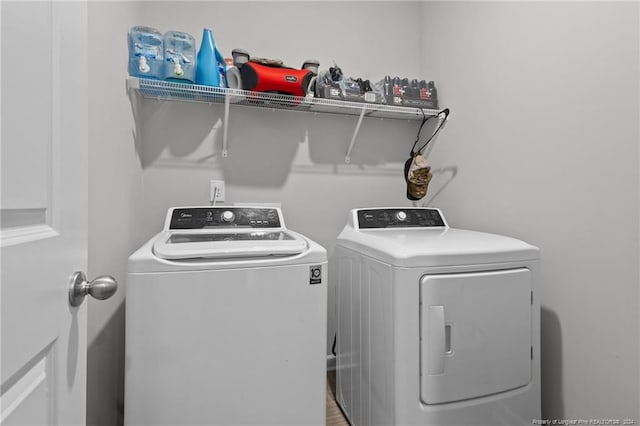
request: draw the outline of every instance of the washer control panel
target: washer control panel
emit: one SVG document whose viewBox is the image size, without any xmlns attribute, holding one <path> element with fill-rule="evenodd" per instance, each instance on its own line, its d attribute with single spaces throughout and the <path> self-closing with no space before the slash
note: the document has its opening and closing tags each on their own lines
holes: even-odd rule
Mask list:
<svg viewBox="0 0 640 426">
<path fill-rule="evenodd" d="M 278 228 L 282 227 L 282 221 L 278 210 L 274 208 L 244 207 L 187 207 L 185 208 L 174 208 L 170 216 L 168 229 L 173 230 L 200 229 L 231 228 L 241 227 L 250 228 Z"/>
<path fill-rule="evenodd" d="M 446 225 L 442 216 L 437 209 L 423 208 L 385 208 L 381 209 L 362 209 L 357 211 L 358 228 L 363 229 L 372 229 L 402 227 L 429 228 L 430 227 L 445 227 Z"/>
</svg>

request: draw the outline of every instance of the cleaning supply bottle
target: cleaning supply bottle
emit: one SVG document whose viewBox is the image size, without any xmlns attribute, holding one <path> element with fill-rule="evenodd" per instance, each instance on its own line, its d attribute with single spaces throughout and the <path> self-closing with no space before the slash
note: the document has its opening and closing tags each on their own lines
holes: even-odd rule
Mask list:
<svg viewBox="0 0 640 426">
<path fill-rule="evenodd" d="M 190 34 L 179 31 L 169 31 L 164 34 L 165 80 L 189 83 L 195 83 L 196 60 L 195 49 L 195 40 Z"/>
<path fill-rule="evenodd" d="M 226 87 L 226 63 L 223 57 L 216 47 L 211 29 L 205 28 L 203 34 L 201 45 L 197 55 L 196 66 L 196 84 L 218 87 Z"/>
<path fill-rule="evenodd" d="M 163 43 L 163 36 L 157 29 L 145 26 L 133 26 L 128 34 L 129 60 L 128 69 L 130 76 L 155 79 L 162 79 L 164 75 L 163 66 L 163 56 L 164 52 Z"/>
</svg>

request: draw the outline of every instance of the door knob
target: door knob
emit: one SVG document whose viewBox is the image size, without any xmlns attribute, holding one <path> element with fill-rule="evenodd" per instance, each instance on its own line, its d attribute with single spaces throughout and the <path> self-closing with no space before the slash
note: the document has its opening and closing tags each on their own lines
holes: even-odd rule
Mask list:
<svg viewBox="0 0 640 426">
<path fill-rule="evenodd" d="M 112 276 L 106 275 L 98 277 L 92 281 L 88 282 L 85 273 L 77 270 L 71 277 L 69 285 L 69 301 L 71 306 L 74 307 L 79 306 L 83 301 L 86 295 L 88 294 L 97 299 L 104 300 L 112 296 L 117 291 L 117 281 Z"/>
</svg>

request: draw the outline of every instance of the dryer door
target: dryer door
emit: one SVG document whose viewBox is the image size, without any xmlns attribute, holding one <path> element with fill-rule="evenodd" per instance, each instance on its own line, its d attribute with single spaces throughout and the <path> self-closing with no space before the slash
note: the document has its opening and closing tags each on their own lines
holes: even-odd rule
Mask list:
<svg viewBox="0 0 640 426">
<path fill-rule="evenodd" d="M 420 282 L 420 327 L 421 401 L 426 404 L 438 404 L 474 398 L 497 393 L 524 386 L 531 380 L 532 296 L 532 272 L 524 267 L 510 270 L 452 274 L 424 275 Z"/>
</svg>

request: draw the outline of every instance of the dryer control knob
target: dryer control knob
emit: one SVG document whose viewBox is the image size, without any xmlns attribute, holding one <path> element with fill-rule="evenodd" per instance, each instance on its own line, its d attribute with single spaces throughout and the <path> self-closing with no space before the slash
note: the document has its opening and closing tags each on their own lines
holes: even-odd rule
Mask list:
<svg viewBox="0 0 640 426">
<path fill-rule="evenodd" d="M 222 214 L 222 220 L 225 222 L 231 222 L 234 220 L 235 216 L 233 212 L 231 211 L 224 211 Z"/>
<path fill-rule="evenodd" d="M 396 213 L 396 216 L 397 220 L 401 221 L 405 221 L 407 219 L 407 215 L 406 212 L 402 211 L 400 211 Z"/>
</svg>

